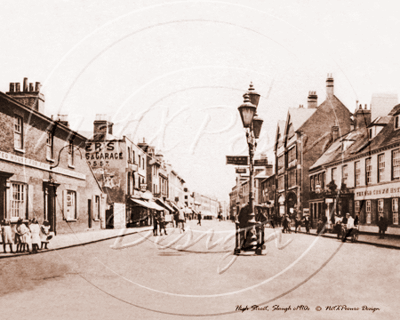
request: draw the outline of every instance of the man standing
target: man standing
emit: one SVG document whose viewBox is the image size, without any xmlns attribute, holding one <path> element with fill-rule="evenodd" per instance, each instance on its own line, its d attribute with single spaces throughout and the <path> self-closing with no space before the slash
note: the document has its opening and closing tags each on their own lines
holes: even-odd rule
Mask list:
<svg viewBox="0 0 400 320">
<path fill-rule="evenodd" d="M 304 224 L 306 229 L 306 233 L 310 233 L 310 222 L 309 217 L 307 214 L 304 219 Z"/>
<path fill-rule="evenodd" d="M 347 232 L 344 237 L 342 241 L 342 242 L 346 242 L 347 237 L 351 235 L 351 233 L 353 230 L 355 226 L 354 225 L 354 218 L 348 213 L 346 213 L 347 223 Z"/>
<path fill-rule="evenodd" d="M 201 211 L 199 211 L 197 215 L 198 221 L 197 225 L 200 225 L 201 227 L 201 222 L 202 216 L 201 215 Z"/>
<path fill-rule="evenodd" d="M 379 239 L 384 239 L 385 233 L 387 229 L 388 224 L 386 218 L 381 214 L 379 218 L 378 224 L 379 230 Z"/>
</svg>

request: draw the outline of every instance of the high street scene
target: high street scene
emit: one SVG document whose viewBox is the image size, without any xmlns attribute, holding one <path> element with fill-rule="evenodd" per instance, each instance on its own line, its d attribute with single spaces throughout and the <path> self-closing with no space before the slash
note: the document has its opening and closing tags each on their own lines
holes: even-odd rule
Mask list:
<svg viewBox="0 0 400 320">
<path fill-rule="evenodd" d="M 172 1 L 130 2 L 88 1 L 4 2 L 0 17 L 7 32 L 1 34 L 0 119 L 0 311 L 4 319 L 397 319 L 400 281 L 400 240 L 399 211 L 400 187 L 400 105 L 399 101 L 397 19 L 393 4 L 289 1 L 281 4 L 271 2 Z"/>
</svg>

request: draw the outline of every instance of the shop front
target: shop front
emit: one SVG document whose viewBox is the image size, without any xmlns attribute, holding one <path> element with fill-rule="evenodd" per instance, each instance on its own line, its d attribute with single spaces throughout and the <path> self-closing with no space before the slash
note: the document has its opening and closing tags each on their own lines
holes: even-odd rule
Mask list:
<svg viewBox="0 0 400 320">
<path fill-rule="evenodd" d="M 356 188 L 354 194 L 354 210 L 356 214 L 359 214 L 360 226 L 360 231 L 377 233 L 378 229 L 377 224 L 380 216 L 384 216 L 387 222 L 389 227 L 387 231 L 388 234 L 400 234 L 399 221 L 399 212 L 398 207 L 400 195 L 400 183 L 396 182 L 397 183 L 391 183 L 373 186 L 361 187 Z"/>
</svg>

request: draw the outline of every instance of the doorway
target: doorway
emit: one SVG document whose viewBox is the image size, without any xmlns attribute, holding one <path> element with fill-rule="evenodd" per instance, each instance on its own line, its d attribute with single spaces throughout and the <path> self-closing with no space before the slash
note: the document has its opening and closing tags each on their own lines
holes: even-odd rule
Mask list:
<svg viewBox="0 0 400 320">
<path fill-rule="evenodd" d="M 56 205 L 57 189 L 60 184 L 49 182 L 45 182 L 43 183 L 44 193 L 44 220 L 48 220 L 50 227 L 50 231 L 55 233 L 54 234 L 56 235 Z"/>
</svg>

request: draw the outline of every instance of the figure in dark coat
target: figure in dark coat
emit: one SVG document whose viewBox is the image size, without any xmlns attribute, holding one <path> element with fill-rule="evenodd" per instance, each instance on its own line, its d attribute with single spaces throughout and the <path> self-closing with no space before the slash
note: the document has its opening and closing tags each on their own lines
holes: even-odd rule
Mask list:
<svg viewBox="0 0 400 320">
<path fill-rule="evenodd" d="M 379 232 L 379 237 L 380 239 L 384 239 L 385 233 L 387 229 L 388 225 L 388 223 L 386 219 L 383 215 L 381 215 L 378 222 Z"/>
<path fill-rule="evenodd" d="M 251 207 L 248 205 L 247 205 L 241 209 L 238 216 L 238 224 L 240 231 L 239 230 L 240 239 L 239 248 L 241 249 L 245 243 L 246 237 L 249 230 L 246 229 L 247 226 L 248 228 L 248 222 L 249 216 L 251 212 Z"/>
</svg>

